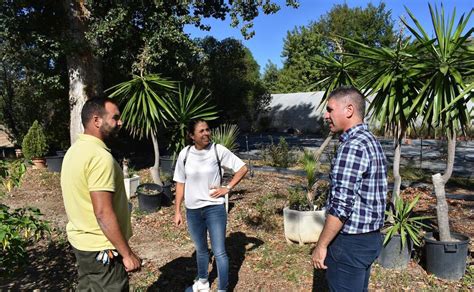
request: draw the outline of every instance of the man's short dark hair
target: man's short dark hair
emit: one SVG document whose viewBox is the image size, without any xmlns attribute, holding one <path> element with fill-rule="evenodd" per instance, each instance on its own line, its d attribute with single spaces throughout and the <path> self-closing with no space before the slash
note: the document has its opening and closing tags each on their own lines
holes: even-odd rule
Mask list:
<svg viewBox="0 0 474 292">
<path fill-rule="evenodd" d="M 86 127 L 86 126 L 95 114 L 101 117 L 105 116 L 105 104 L 108 102 L 115 104 L 116 104 L 115 101 L 109 98 L 99 97 L 94 97 L 87 100 L 84 105 L 81 112 L 81 117 L 83 126 Z"/>
<path fill-rule="evenodd" d="M 365 98 L 363 94 L 356 88 L 352 86 L 342 86 L 337 88 L 329 94 L 328 100 L 331 99 L 335 99 L 339 100 L 344 98 L 348 98 L 353 104 L 355 106 L 355 110 L 361 119 L 363 120 L 365 116 Z"/>
</svg>

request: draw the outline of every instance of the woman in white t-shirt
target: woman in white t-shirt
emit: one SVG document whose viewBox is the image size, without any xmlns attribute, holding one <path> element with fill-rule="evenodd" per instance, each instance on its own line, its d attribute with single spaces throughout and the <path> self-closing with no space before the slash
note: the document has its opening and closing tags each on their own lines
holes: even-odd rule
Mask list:
<svg viewBox="0 0 474 292">
<path fill-rule="evenodd" d="M 227 214 L 224 204 L 224 196 L 248 173 L 244 162 L 225 147 L 211 142 L 211 133 L 207 122 L 203 120 L 194 120 L 188 126 L 188 134 L 195 145 L 185 147 L 179 154 L 173 179 L 176 183 L 175 214 L 174 221 L 177 226 L 181 226 L 183 222 L 181 211 L 181 204 L 184 198 L 186 210 L 186 216 L 189 232 L 196 248 L 198 273 L 198 279 L 192 287 L 192 291 L 209 291 L 208 273 L 209 257 L 207 236 L 209 232 L 212 250 L 217 264 L 219 282 L 218 291 L 226 291 L 228 287 L 228 276 L 229 266 L 225 246 Z M 221 185 L 222 172 L 219 166 L 232 169 L 235 173 L 231 181 L 225 186 Z"/>
</svg>

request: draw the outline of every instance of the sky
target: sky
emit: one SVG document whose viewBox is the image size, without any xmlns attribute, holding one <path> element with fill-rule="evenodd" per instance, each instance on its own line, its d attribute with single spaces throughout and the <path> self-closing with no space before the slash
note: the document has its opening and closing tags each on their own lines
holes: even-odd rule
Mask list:
<svg viewBox="0 0 474 292">
<path fill-rule="evenodd" d="M 271 15 L 260 14 L 254 21 L 255 36 L 249 40 L 244 40 L 239 29 L 230 27 L 230 21 L 228 17 L 225 21 L 210 19 L 205 19 L 203 23 L 211 25 L 211 31 L 202 31 L 192 26 L 186 26 L 185 31 L 193 38 L 211 35 L 219 40 L 231 37 L 241 40 L 244 45 L 249 48 L 259 65 L 261 73 L 269 60 L 280 68 L 282 67 L 282 60 L 281 55 L 283 47 L 283 42 L 288 32 L 299 26 L 306 26 L 312 21 L 317 21 L 321 16 L 325 14 L 336 4 L 341 4 L 346 3 L 351 7 L 366 7 L 369 2 L 378 7 L 379 1 L 353 0 L 340 1 L 334 0 L 299 0 L 300 6 L 296 9 L 285 6 L 285 0 L 274 0 L 274 2 L 280 4 L 281 10 L 275 14 Z M 404 16 L 409 19 L 404 7 L 405 6 L 414 14 L 428 33 L 432 33 L 432 27 L 428 4 L 440 6 L 442 2 L 446 12 L 450 17 L 454 8 L 456 8 L 456 24 L 462 14 L 468 14 L 470 10 L 474 7 L 474 0 L 447 0 L 443 2 L 439 1 L 415 0 L 385 0 L 386 9 L 391 11 L 392 17 L 395 21 L 395 26 L 399 27 L 399 17 Z M 466 29 L 468 29 L 474 26 L 474 14 L 473 12 Z"/>
</svg>

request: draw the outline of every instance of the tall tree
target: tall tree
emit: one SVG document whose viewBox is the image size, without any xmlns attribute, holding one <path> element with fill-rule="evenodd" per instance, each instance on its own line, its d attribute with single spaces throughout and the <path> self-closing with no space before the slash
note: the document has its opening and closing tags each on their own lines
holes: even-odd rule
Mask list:
<svg viewBox="0 0 474 292">
<path fill-rule="evenodd" d="M 47 139 L 52 149 L 67 147 L 68 142 L 67 138 L 69 114 L 66 81 L 66 61 L 61 52 L 60 37 L 53 28 L 63 26 L 62 19 L 54 17 L 61 10 L 55 1 L 36 1 L 26 7 L 24 1 L 1 1 L 0 6 L 0 122 L 7 127 L 12 139 L 20 143 L 28 130 L 35 120 L 39 120 L 47 133 Z"/>
<path fill-rule="evenodd" d="M 454 26 L 456 18 L 455 9 L 450 18 L 445 18 L 444 7 L 441 5 L 441 12 L 429 5 L 433 29 L 435 34 L 434 39 L 430 37 L 414 15 L 407 9 L 410 18 L 414 25 L 410 25 L 406 20 L 402 20 L 405 25 L 414 36 L 417 42 L 423 45 L 415 56 L 414 65 L 418 78 L 423 82 L 418 95 L 413 102 L 412 108 L 416 108 L 424 117 L 423 124 L 434 125 L 444 131 L 448 143 L 446 168 L 443 174 L 439 173 L 432 176 L 437 202 L 437 212 L 440 241 L 452 241 L 449 225 L 448 208 L 445 196 L 445 185 L 450 178 L 453 170 L 456 145 L 456 136 L 459 131 L 464 131 L 470 122 L 470 116 L 466 106 L 473 97 L 474 84 L 466 84 L 467 77 L 474 75 L 474 52 L 469 45 L 469 40 L 474 32 L 472 27 L 464 33 L 473 9 L 464 18 L 464 13 L 460 18 L 456 26 Z"/>
<path fill-rule="evenodd" d="M 203 51 L 202 58 L 199 63 L 195 82 L 202 88 L 208 88 L 220 112 L 221 118 L 232 123 L 240 123 L 242 128 L 248 129 L 255 126 L 257 113 L 263 111 L 270 101 L 270 95 L 266 90 L 260 78 L 259 67 L 249 50 L 239 41 L 235 39 L 229 38 L 219 41 L 212 37 L 206 37 L 198 42 Z"/>
<path fill-rule="evenodd" d="M 325 58 L 332 58 L 336 52 L 356 53 L 357 49 L 347 44 L 338 36 L 348 37 L 362 43 L 376 47 L 393 47 L 396 42 L 396 35 L 393 29 L 393 22 L 390 11 L 386 11 L 385 3 L 381 3 L 377 6 L 369 4 L 364 8 L 359 7 L 351 8 L 346 4 L 335 5 L 331 10 L 317 21 L 313 22 L 306 26 L 297 27 L 293 30 L 287 33 L 282 54 L 284 61 L 283 67 L 279 75 L 278 87 L 288 92 L 308 91 L 307 85 L 321 78 L 321 73 L 318 68 L 318 61 Z M 354 72 L 361 74 L 365 66 L 359 65 Z M 345 62 L 351 62 L 349 57 Z"/>
<path fill-rule="evenodd" d="M 7 19 L 16 19 L 12 23 L 17 26 L 2 30 L 2 39 L 8 39 L 15 35 L 15 29 L 28 28 L 28 33 L 33 36 L 42 35 L 32 42 L 25 33 L 15 40 L 30 50 L 43 47 L 44 43 L 54 40 L 58 43 L 58 58 L 67 60 L 67 74 L 69 82 L 61 84 L 69 90 L 71 141 L 75 139 L 77 132 L 81 131 L 80 124 L 79 111 L 85 101 L 92 96 L 102 94 L 103 89 L 123 81 L 130 79 L 132 69 L 137 67 L 143 53 L 148 48 L 148 72 L 160 73 L 175 80 L 189 79 L 188 61 L 197 51 L 197 47 L 183 31 L 184 25 L 190 24 L 206 30 L 210 28 L 200 22 L 203 17 L 223 18 L 230 17 L 232 21 L 232 26 L 241 28 L 242 33 L 247 39 L 254 34 L 252 20 L 261 14 L 276 13 L 281 7 L 271 1 L 228 1 L 186 1 L 126 0 L 112 1 L 73 0 L 62 1 L 62 5 L 57 5 L 57 1 L 47 0 L 39 1 L 26 0 L 22 1 L 2 1 L 2 24 L 8 26 Z M 298 3 L 294 0 L 287 0 L 286 5 L 297 7 Z M 50 34 L 40 34 L 44 30 L 49 30 Z M 3 18 L 3 15 L 9 15 L 9 18 Z M 55 65 L 60 63 L 50 62 Z"/>
</svg>

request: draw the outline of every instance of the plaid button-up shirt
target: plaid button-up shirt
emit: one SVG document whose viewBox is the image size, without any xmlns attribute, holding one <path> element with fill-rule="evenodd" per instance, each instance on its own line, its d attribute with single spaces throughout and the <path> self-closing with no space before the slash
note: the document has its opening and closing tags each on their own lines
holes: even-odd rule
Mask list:
<svg viewBox="0 0 474 292">
<path fill-rule="evenodd" d="M 344 132 L 340 137 L 341 143 L 333 160 L 330 177 L 331 179 L 331 189 L 327 204 L 327 213 L 337 217 L 344 223 L 341 233 L 350 234 L 356 234 L 365 233 L 378 230 L 383 226 L 387 191 L 387 176 L 386 157 L 380 144 L 369 131 L 366 124 L 360 124 Z"/>
</svg>

